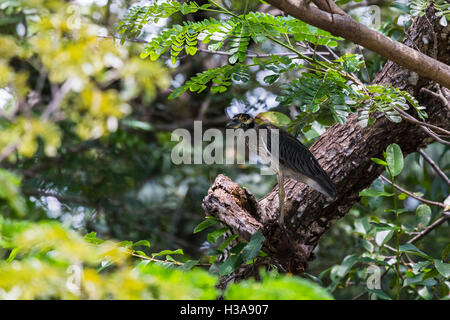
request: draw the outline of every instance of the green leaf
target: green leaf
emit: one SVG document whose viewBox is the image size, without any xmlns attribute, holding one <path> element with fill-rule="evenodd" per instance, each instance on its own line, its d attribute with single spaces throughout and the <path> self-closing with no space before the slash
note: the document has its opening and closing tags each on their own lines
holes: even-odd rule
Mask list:
<svg viewBox="0 0 450 320">
<path fill-rule="evenodd" d="M 235 254 L 237 254 L 241 253 L 241 252 L 246 245 L 246 243 L 241 242 L 237 244 L 230 250 L 230 253 Z"/>
<path fill-rule="evenodd" d="M 419 275 L 411 277 L 407 277 L 404 281 L 403 283 L 403 287 L 409 286 L 412 285 L 430 285 L 432 286 L 436 284 L 436 281 L 433 279 L 424 279 L 422 278 L 422 274 L 419 274 Z"/>
<path fill-rule="evenodd" d="M 416 216 L 418 224 L 418 227 L 422 229 L 423 228 L 427 226 L 431 219 L 431 216 L 432 212 L 430 207 L 426 204 L 420 204 L 416 209 Z"/>
<path fill-rule="evenodd" d="M 180 86 L 180 87 L 174 89 L 171 93 L 168 98 L 169 100 L 174 99 L 178 97 L 185 92 L 188 88 L 184 86 Z"/>
<path fill-rule="evenodd" d="M 355 229 L 355 231 L 365 235 L 369 233 L 371 227 L 369 222 L 367 218 L 359 218 L 361 219 L 356 219 L 354 223 Z"/>
<path fill-rule="evenodd" d="M 389 212 L 396 213 L 400 214 L 408 212 L 409 210 L 405 208 L 400 208 L 402 209 L 396 209 L 398 210 L 392 209 L 384 209 L 384 212 Z"/>
<path fill-rule="evenodd" d="M 422 280 L 428 280 L 433 278 L 438 276 L 439 274 L 438 270 L 435 268 L 430 269 L 426 269 L 422 275 Z M 428 282 L 425 283 L 429 283 L 429 280 Z"/>
<path fill-rule="evenodd" d="M 419 290 L 418 289 L 418 293 L 423 299 L 427 300 L 431 300 L 433 298 L 433 294 L 431 290 L 426 286 L 424 286 L 424 287 Z"/>
<path fill-rule="evenodd" d="M 253 234 L 249 242 L 244 248 L 242 254 L 243 260 L 246 261 L 253 260 L 259 253 L 265 240 L 261 230 L 259 230 Z"/>
<path fill-rule="evenodd" d="M 443 277 L 447 279 L 450 278 L 450 265 L 449 263 L 445 263 L 439 260 L 435 259 L 434 262 L 434 264 L 436 268 Z"/>
<path fill-rule="evenodd" d="M 133 246 L 133 242 L 131 241 L 122 241 L 118 243 L 120 244 L 118 245 L 123 246 L 129 248 L 131 248 Z"/>
<path fill-rule="evenodd" d="M 366 288 L 367 291 L 374 294 L 378 297 L 384 300 L 392 300 L 383 290 L 379 289 L 372 289 Z"/>
<path fill-rule="evenodd" d="M 174 251 L 172 250 L 164 250 L 158 253 L 154 253 L 153 252 L 152 257 L 164 256 L 165 255 L 177 254 L 184 255 L 184 253 L 182 249 L 178 249 Z"/>
<path fill-rule="evenodd" d="M 343 278 L 350 270 L 355 263 L 359 261 L 356 260 L 359 258 L 356 254 L 354 254 L 345 257 L 340 265 L 336 265 L 331 268 L 330 277 L 330 279 L 334 282 Z"/>
<path fill-rule="evenodd" d="M 185 262 L 181 268 L 182 270 L 186 271 L 191 270 L 194 266 L 198 264 L 199 260 L 189 260 Z"/>
<path fill-rule="evenodd" d="M 190 46 L 186 46 L 185 49 L 186 53 L 190 55 L 195 55 L 197 51 L 197 47 Z"/>
<path fill-rule="evenodd" d="M 138 241 L 131 245 L 133 246 L 131 247 L 142 246 L 150 247 L 150 242 L 147 240 L 140 240 Z"/>
<path fill-rule="evenodd" d="M 208 242 L 213 243 L 215 243 L 218 239 L 219 238 L 230 229 L 228 227 L 224 227 L 224 228 L 219 229 L 212 232 L 208 234 L 207 238 Z"/>
<path fill-rule="evenodd" d="M 448 284 L 444 282 L 440 283 L 438 288 L 439 292 L 440 298 L 444 300 L 444 299 L 448 299 L 449 293 L 450 295 L 449 289 L 450 289 Z"/>
<path fill-rule="evenodd" d="M 371 258 L 367 257 L 358 257 L 356 260 L 356 261 L 370 264 L 374 264 L 384 266 L 389 266 L 389 264 L 388 263 L 384 261 Z"/>
<path fill-rule="evenodd" d="M 149 123 L 147 122 L 129 119 L 125 119 L 121 121 L 121 124 L 127 126 L 131 128 L 136 129 L 147 131 L 151 131 L 153 130 L 153 126 Z"/>
<path fill-rule="evenodd" d="M 399 248 L 399 251 L 417 255 L 430 260 L 434 260 L 432 258 L 420 250 L 414 245 L 409 243 L 398 246 L 400 247 Z"/>
<path fill-rule="evenodd" d="M 372 189 L 368 188 L 363 190 L 359 193 L 359 196 L 374 197 L 385 196 L 389 197 L 394 195 L 394 193 L 391 193 L 383 191 Z"/>
<path fill-rule="evenodd" d="M 400 228 L 396 226 L 384 223 L 371 222 L 369 223 L 375 227 L 377 231 L 392 230 L 397 230 Z"/>
<path fill-rule="evenodd" d="M 217 224 L 218 220 L 214 218 L 210 219 L 207 219 L 199 223 L 194 229 L 193 233 L 195 234 L 204 230 L 216 224 Z"/>
<path fill-rule="evenodd" d="M 396 144 L 394 144 L 396 143 L 389 145 L 386 150 L 386 161 L 391 174 L 395 177 L 396 176 L 401 173 L 402 169 L 403 171 L 404 163 L 403 154 L 400 147 Z"/>
<path fill-rule="evenodd" d="M 268 122 L 278 127 L 286 127 L 291 123 L 291 119 L 286 115 L 280 112 L 274 111 L 266 111 L 268 112 L 264 112 L 257 114 L 256 118 L 263 121 Z"/>
<path fill-rule="evenodd" d="M 220 251 L 224 250 L 230 243 L 238 237 L 238 236 L 239 235 L 235 234 L 231 236 L 226 239 L 225 240 L 219 247 L 217 250 Z"/>
<path fill-rule="evenodd" d="M 269 75 L 263 78 L 264 82 L 269 83 L 267 84 L 272 84 L 278 79 L 280 75 L 278 74 L 272 74 L 274 75 Z"/>
<path fill-rule="evenodd" d="M 392 237 L 394 233 L 394 231 L 392 230 L 384 230 L 376 233 L 375 240 L 376 243 L 380 246 L 381 246 L 388 242 Z"/>
<path fill-rule="evenodd" d="M 409 195 L 405 193 L 402 193 L 398 195 L 398 199 L 400 200 L 404 200 L 409 197 Z"/>
<path fill-rule="evenodd" d="M 97 238 L 96 236 L 96 232 L 90 232 L 84 236 L 84 239 L 89 242 L 95 244 L 100 244 L 104 242 L 103 240 Z"/>
<path fill-rule="evenodd" d="M 211 92 L 214 93 L 222 93 L 226 91 L 227 91 L 227 87 L 225 86 L 212 86 L 211 88 Z"/>
<path fill-rule="evenodd" d="M 424 261 L 420 261 L 412 265 L 412 271 L 415 273 L 419 273 L 417 272 L 421 271 L 430 265 L 431 263 L 431 262 L 426 260 Z"/>
<path fill-rule="evenodd" d="M 238 61 L 239 57 L 237 54 L 234 54 L 230 56 L 228 60 L 230 64 L 234 64 Z"/>
<path fill-rule="evenodd" d="M 224 276 L 231 274 L 234 271 L 243 263 L 243 260 L 242 255 L 231 255 L 224 263 L 220 265 L 219 270 L 219 275 Z"/>
<path fill-rule="evenodd" d="M 8 263 L 9 263 L 14 260 L 14 259 L 20 250 L 20 248 L 13 248 L 11 252 L 8 257 L 5 261 Z"/>
<path fill-rule="evenodd" d="M 371 158 L 371 160 L 375 163 L 385 166 L 387 166 L 387 162 L 384 161 L 378 158 Z"/>
</svg>

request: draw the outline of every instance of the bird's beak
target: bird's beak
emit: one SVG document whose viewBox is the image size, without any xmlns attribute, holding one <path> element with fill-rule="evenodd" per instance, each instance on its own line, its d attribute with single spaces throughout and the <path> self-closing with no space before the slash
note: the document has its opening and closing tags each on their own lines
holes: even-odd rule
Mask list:
<svg viewBox="0 0 450 320">
<path fill-rule="evenodd" d="M 238 119 L 232 119 L 231 121 L 227 123 L 225 127 L 228 129 L 236 129 L 240 127 L 241 123 L 242 122 Z"/>
</svg>

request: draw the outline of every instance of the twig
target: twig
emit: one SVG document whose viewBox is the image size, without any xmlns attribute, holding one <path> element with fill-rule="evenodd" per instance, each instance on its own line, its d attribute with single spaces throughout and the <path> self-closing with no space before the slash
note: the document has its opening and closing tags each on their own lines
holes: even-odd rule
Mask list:
<svg viewBox="0 0 450 320">
<path fill-rule="evenodd" d="M 450 103 L 448 98 L 444 95 L 442 86 L 438 86 L 438 94 L 441 99 L 441 100 L 446 107 L 450 110 Z"/>
<path fill-rule="evenodd" d="M 417 235 L 410 239 L 407 243 L 413 243 L 419 240 L 429 233 L 437 227 L 446 221 L 450 219 L 450 216 L 445 215 L 441 217 L 434 222 L 423 230 Z"/>
<path fill-rule="evenodd" d="M 416 119 L 404 111 L 399 108 L 395 106 L 394 105 L 394 109 L 398 112 L 399 112 L 401 117 L 405 120 L 412 123 L 427 127 L 434 130 L 439 131 L 447 135 L 450 135 L 450 131 L 444 129 L 437 126 L 420 121 Z"/>
<path fill-rule="evenodd" d="M 162 260 L 151 257 L 145 256 L 132 252 L 131 255 L 142 259 L 154 262 L 165 263 L 170 263 L 180 266 L 186 265 L 183 263 L 178 261 L 170 260 Z M 212 265 L 208 264 L 197 264 L 195 266 L 205 267 L 209 267 Z"/>
<path fill-rule="evenodd" d="M 425 92 L 431 95 L 436 98 L 440 99 L 444 106 L 448 108 L 450 111 L 450 104 L 449 102 L 444 95 L 441 89 L 439 87 L 438 89 L 438 93 L 432 91 L 426 88 L 422 88 L 421 91 Z"/>
<path fill-rule="evenodd" d="M 273 56 L 271 55 L 280 56 L 297 56 L 297 53 L 291 52 L 281 52 L 283 53 L 257 54 L 252 54 L 250 53 L 246 55 L 249 58 L 265 58 Z M 233 54 L 228 52 L 222 51 L 215 51 L 202 48 L 197 48 L 198 51 L 205 53 L 217 54 L 221 55 L 225 55 L 229 56 Z M 311 52 L 307 51 L 309 52 L 302 52 L 303 54 L 308 55 L 313 55 L 314 53 L 315 52 Z M 330 54 L 327 52 L 319 52 L 322 54 Z"/>
<path fill-rule="evenodd" d="M 330 47 L 326 46 L 326 48 L 329 52 L 335 59 L 339 59 L 339 57 Z"/>
<path fill-rule="evenodd" d="M 418 150 L 419 154 L 431 165 L 438 175 L 442 177 L 447 184 L 448 185 L 450 186 L 450 180 L 446 175 L 432 159 L 421 149 Z"/>
<path fill-rule="evenodd" d="M 185 264 L 177 261 L 168 260 L 164 260 L 156 259 L 151 257 L 145 256 L 132 252 L 131 255 L 142 259 L 154 262 L 167 263 L 171 263 L 179 266 L 183 266 Z"/>
<path fill-rule="evenodd" d="M 394 184 L 388 179 L 382 175 L 380 175 L 380 177 L 383 181 L 387 182 L 395 187 L 395 188 L 404 193 L 419 201 L 433 205 L 439 206 L 445 208 L 445 205 L 442 203 L 429 200 L 422 198 L 418 196 L 413 193 L 406 190 L 394 183 Z"/>
<path fill-rule="evenodd" d="M 437 141 L 441 143 L 446 145 L 450 145 L 450 142 L 442 139 L 434 132 L 429 128 L 433 128 L 438 131 L 445 132 L 446 134 L 450 133 L 448 131 L 442 128 L 423 122 L 420 121 L 411 116 L 410 115 L 399 108 L 395 106 L 394 107 L 395 110 L 400 113 L 401 118 L 408 122 L 413 123 L 418 125 L 429 135 Z"/>
<path fill-rule="evenodd" d="M 450 147 L 450 142 L 442 139 L 431 130 L 428 128 L 424 126 L 420 126 L 427 134 L 436 140 L 436 141 L 445 145 L 449 145 Z"/>
<path fill-rule="evenodd" d="M 141 43 L 145 44 L 149 42 L 148 41 L 141 39 L 127 39 L 129 38 L 125 39 L 126 41 L 131 42 Z M 98 38 L 106 38 L 118 40 L 121 40 L 122 38 L 111 36 L 107 36 L 97 35 Z"/>
<path fill-rule="evenodd" d="M 42 113 L 41 117 L 43 120 L 47 120 L 53 112 L 60 108 L 59 107 L 62 101 L 71 88 L 70 82 L 66 81 L 60 88 L 56 89 L 54 89 L 52 85 L 52 91 L 53 95 L 52 100 L 48 105 L 46 109 Z"/>
</svg>

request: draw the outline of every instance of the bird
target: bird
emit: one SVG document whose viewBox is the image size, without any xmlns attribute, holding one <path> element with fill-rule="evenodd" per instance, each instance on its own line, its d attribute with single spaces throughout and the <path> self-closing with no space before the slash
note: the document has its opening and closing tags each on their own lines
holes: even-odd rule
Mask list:
<svg viewBox="0 0 450 320">
<path fill-rule="evenodd" d="M 279 145 L 278 152 L 278 161 L 275 167 L 279 188 L 279 192 L 278 196 L 279 200 L 280 213 L 279 220 L 280 224 L 284 224 L 285 208 L 284 204 L 285 197 L 283 181 L 285 177 L 304 183 L 323 194 L 330 200 L 335 200 L 337 194 L 336 187 L 328 175 L 320 165 L 317 160 L 307 147 L 303 145 L 300 141 L 286 131 L 276 126 L 268 121 L 263 112 L 254 117 L 246 113 L 241 113 L 234 115 L 232 119 L 226 124 L 226 129 L 242 129 L 243 134 L 252 128 L 258 133 L 262 129 L 271 130 L 273 129 L 278 130 L 278 141 Z M 271 136 L 268 132 L 261 141 L 258 145 L 251 144 L 249 140 L 245 140 L 250 152 L 255 153 L 259 155 L 264 154 L 271 156 Z M 265 152 L 260 152 L 262 147 Z"/>
</svg>

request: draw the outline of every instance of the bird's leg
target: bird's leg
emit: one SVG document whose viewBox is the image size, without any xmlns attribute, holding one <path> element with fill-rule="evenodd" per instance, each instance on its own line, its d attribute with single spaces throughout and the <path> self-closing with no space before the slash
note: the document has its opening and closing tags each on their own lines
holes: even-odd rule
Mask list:
<svg viewBox="0 0 450 320">
<path fill-rule="evenodd" d="M 279 205 L 280 211 L 280 215 L 279 222 L 280 220 L 280 225 L 283 225 L 284 221 L 285 210 L 284 206 L 285 198 L 284 186 L 283 181 L 283 175 L 280 169 L 277 173 L 278 183 L 279 190 L 278 191 Z"/>
</svg>

